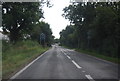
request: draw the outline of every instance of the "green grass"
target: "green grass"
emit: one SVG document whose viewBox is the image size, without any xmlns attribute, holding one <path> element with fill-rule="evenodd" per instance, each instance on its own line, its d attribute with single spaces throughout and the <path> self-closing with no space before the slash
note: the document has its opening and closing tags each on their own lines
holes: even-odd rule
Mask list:
<svg viewBox="0 0 120 81">
<path fill-rule="evenodd" d="M 3 44 L 2 46 L 3 50 L 2 55 L 2 64 L 3 62 L 2 67 L 3 67 L 2 74 L 3 78 L 9 78 L 9 74 L 10 76 L 11 74 L 19 69 L 29 62 L 31 61 L 39 55 L 43 53 L 44 52 L 49 49 L 48 47 L 46 48 L 41 47 L 37 42 L 28 40 L 29 41 L 25 41 L 19 42 L 14 45 L 7 43 L 6 44 L 3 40 Z"/>
<path fill-rule="evenodd" d="M 71 49 L 74 49 L 79 52 L 82 53 L 86 54 L 97 57 L 98 58 L 102 59 L 115 63 L 120 64 L 120 59 L 112 57 L 106 56 L 102 54 L 97 52 L 98 51 L 85 50 L 76 48 L 72 48 L 65 46 L 63 46 L 63 47 Z"/>
<path fill-rule="evenodd" d="M 76 51 L 87 54 L 94 56 L 98 58 L 100 58 L 114 63 L 120 64 L 120 60 L 118 60 L 118 58 L 106 56 L 102 54 L 95 52 L 97 51 L 84 50 L 80 49 L 76 49 Z"/>
</svg>

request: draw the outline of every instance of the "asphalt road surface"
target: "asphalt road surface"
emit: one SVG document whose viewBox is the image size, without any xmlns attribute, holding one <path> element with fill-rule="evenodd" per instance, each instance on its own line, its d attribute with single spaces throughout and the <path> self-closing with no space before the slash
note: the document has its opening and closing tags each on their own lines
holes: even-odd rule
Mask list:
<svg viewBox="0 0 120 81">
<path fill-rule="evenodd" d="M 79 53 L 73 50 L 67 49 L 57 45 L 53 45 L 53 47 L 49 50 L 40 56 L 17 73 L 10 79 L 81 79 L 80 81 L 84 79 L 88 81 L 96 81 L 96 79 L 118 79 L 118 65 L 104 60 L 99 59 L 95 57 L 85 54 Z"/>
</svg>

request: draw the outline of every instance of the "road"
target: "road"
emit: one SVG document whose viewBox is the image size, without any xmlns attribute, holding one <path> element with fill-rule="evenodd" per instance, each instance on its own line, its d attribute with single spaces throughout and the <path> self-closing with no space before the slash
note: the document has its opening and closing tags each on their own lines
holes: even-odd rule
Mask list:
<svg viewBox="0 0 120 81">
<path fill-rule="evenodd" d="M 32 62 L 27 66 L 17 73 L 10 79 L 81 79 L 80 81 L 84 80 L 87 81 L 96 81 L 100 79 L 103 81 L 102 79 L 114 79 L 118 79 L 118 65 L 104 60 L 99 59 L 95 57 L 85 54 L 79 53 L 73 50 L 67 49 L 57 45 L 53 45 L 53 47 L 49 50 L 40 56 Z M 107 80 L 109 81 L 111 80 Z"/>
</svg>

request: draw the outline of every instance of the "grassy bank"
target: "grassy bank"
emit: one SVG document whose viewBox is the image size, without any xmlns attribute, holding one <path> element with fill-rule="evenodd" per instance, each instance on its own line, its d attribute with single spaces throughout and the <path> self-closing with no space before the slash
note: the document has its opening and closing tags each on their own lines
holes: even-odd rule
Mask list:
<svg viewBox="0 0 120 81">
<path fill-rule="evenodd" d="M 120 60 L 118 60 L 118 58 L 106 56 L 95 51 L 85 50 L 80 49 L 76 49 L 76 51 L 87 54 L 94 56 L 98 58 L 100 58 L 114 63 L 119 63 L 120 65 Z"/>
<path fill-rule="evenodd" d="M 82 53 L 94 56 L 98 58 L 102 59 L 115 63 L 120 64 L 120 59 L 112 57 L 106 56 L 95 51 L 87 50 L 80 49 L 76 48 L 72 48 L 65 46 L 63 46 L 63 47 L 71 49 L 75 49 L 75 51 L 77 51 L 81 53 Z"/>
<path fill-rule="evenodd" d="M 7 43 L 6 44 L 3 40 L 3 44 L 2 46 L 3 50 L 2 55 L 2 64 L 3 62 L 2 66 L 3 68 L 2 72 L 3 70 L 2 74 L 3 78 L 9 78 L 10 76 L 10 75 L 14 74 L 14 72 L 18 70 L 24 66 L 26 66 L 24 65 L 31 61 L 39 55 L 46 51 L 47 49 L 48 51 L 48 48 L 44 48 L 40 46 L 37 42 L 33 41 L 25 41 L 19 42 L 14 45 Z"/>
</svg>

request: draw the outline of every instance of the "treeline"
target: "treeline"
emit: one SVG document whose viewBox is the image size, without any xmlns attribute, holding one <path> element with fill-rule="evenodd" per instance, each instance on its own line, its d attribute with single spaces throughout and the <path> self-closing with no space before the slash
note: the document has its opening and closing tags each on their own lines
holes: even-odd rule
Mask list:
<svg viewBox="0 0 120 81">
<path fill-rule="evenodd" d="M 42 2 L 6 2 L 2 4 L 2 11 L 3 9 L 2 14 L 3 19 L 2 26 L 3 32 L 1 33 L 8 35 L 9 38 L 11 43 L 16 43 L 18 41 L 30 39 L 31 40 L 35 40 L 39 42 L 41 32 L 42 34 L 43 32 L 46 36 L 46 43 L 51 43 L 53 39 L 52 32 L 49 24 L 42 21 L 39 21 L 44 18 L 43 9 L 42 11 L 42 6 L 46 4 Z M 50 4 L 49 5 L 46 1 L 48 8 Z"/>
<path fill-rule="evenodd" d="M 60 33 L 60 42 L 62 45 L 66 45 L 66 46 L 74 48 L 78 48 L 86 50 L 93 50 L 98 52 L 104 55 L 112 57 L 118 57 L 118 51 L 120 40 L 120 2 L 96 2 L 98 3 L 93 2 L 93 3 L 88 2 L 86 3 L 74 3 L 63 9 L 64 13 L 63 16 L 70 21 L 71 25 L 67 26 L 66 29 L 62 30 Z"/>
</svg>

